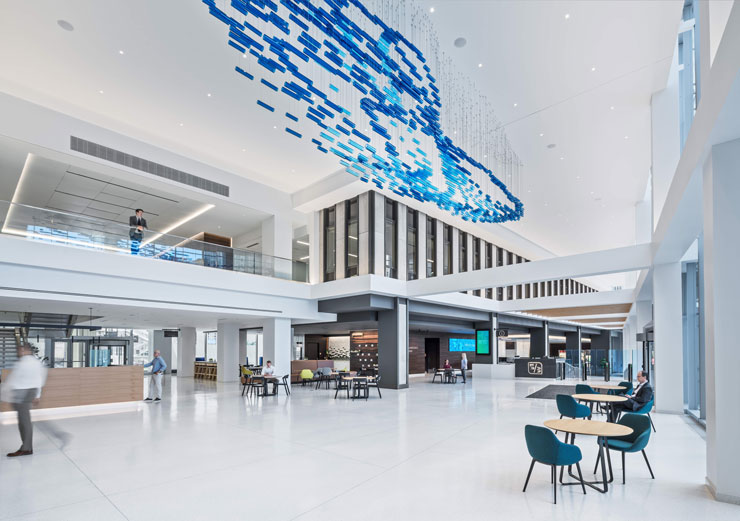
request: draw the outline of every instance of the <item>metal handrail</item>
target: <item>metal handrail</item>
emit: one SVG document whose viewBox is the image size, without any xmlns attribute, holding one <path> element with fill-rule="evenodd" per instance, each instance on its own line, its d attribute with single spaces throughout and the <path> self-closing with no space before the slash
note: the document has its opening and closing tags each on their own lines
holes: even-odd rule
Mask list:
<svg viewBox="0 0 740 521">
<path fill-rule="evenodd" d="M 37 240 L 64 244 L 68 246 L 108 251 L 116 253 L 131 254 L 157 259 L 180 262 L 298 281 L 307 283 L 308 263 L 271 255 L 251 250 L 223 246 L 154 230 L 147 230 L 147 237 L 140 241 L 131 236 L 132 226 L 121 223 L 68 212 L 48 209 L 0 200 L 0 205 L 8 205 L 8 212 L 0 224 L 2 233 Z"/>
</svg>

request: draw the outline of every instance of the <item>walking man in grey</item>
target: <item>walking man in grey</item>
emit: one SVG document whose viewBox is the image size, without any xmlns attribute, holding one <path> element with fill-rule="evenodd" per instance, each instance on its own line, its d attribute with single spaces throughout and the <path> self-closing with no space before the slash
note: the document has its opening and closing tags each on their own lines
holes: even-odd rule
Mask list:
<svg viewBox="0 0 740 521">
<path fill-rule="evenodd" d="M 7 454 L 8 457 L 15 457 L 33 454 L 33 427 L 30 412 L 31 407 L 38 404 L 41 396 L 41 391 L 46 379 L 46 371 L 39 360 L 32 353 L 32 347 L 28 344 L 22 344 L 17 350 L 19 359 L 12 370 L 6 381 L 2 383 L 3 400 L 11 404 L 17 413 L 19 430 L 22 443 L 21 447 L 17 451 Z"/>
<path fill-rule="evenodd" d="M 167 365 L 161 356 L 159 350 L 155 350 L 153 360 L 143 367 L 152 367 L 152 370 L 149 389 L 149 394 L 145 401 L 161 402 L 162 386 L 162 378 Z"/>
</svg>

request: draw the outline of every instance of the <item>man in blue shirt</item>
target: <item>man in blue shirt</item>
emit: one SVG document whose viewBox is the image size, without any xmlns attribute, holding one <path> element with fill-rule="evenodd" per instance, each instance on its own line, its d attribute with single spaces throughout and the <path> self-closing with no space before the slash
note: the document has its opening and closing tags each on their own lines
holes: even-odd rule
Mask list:
<svg viewBox="0 0 740 521">
<path fill-rule="evenodd" d="M 152 370 L 149 389 L 149 396 L 144 400 L 157 402 L 161 401 L 162 387 L 162 376 L 167 367 L 165 362 L 160 355 L 160 351 L 155 349 L 153 360 L 149 363 L 144 365 L 144 367 L 152 367 Z"/>
</svg>

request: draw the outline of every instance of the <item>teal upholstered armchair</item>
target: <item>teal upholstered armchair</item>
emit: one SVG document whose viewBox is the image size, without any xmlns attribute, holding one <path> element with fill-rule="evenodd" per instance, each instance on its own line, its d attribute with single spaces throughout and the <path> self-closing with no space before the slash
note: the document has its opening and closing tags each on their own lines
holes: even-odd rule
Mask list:
<svg viewBox="0 0 740 521">
<path fill-rule="evenodd" d="M 565 466 L 576 465 L 584 494 L 586 493 L 579 462 L 583 458 L 580 450 L 577 446 L 560 442 L 552 431 L 544 427 L 525 425 L 525 437 L 529 454 L 532 460 L 523 490 L 525 493 L 535 462 L 551 466 L 551 478 L 553 485 L 553 495 L 554 503 L 557 503 L 557 466 Z"/>
</svg>

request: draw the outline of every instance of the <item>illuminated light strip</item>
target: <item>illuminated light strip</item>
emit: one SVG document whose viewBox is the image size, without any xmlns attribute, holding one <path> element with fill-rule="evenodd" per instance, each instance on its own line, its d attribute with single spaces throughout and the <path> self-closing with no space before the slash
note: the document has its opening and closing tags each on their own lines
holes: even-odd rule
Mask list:
<svg viewBox="0 0 740 521">
<path fill-rule="evenodd" d="M 17 200 L 19 197 L 20 188 L 22 184 L 32 158 L 34 157 L 32 153 L 28 153 L 23 167 L 22 172 L 15 189 L 9 208 L 2 230 L 3 233 L 10 233 L 6 229 L 7 224 L 11 222 L 11 215 L 15 204 L 18 204 Z"/>
<path fill-rule="evenodd" d="M 299 240 L 296 240 L 297 243 L 302 245 L 309 246 L 310 246 L 310 243 L 308 242 L 303 241 Z"/>
<path fill-rule="evenodd" d="M 23 230 L 5 228 L 5 226 L 2 231 L 4 233 L 21 236 L 37 238 L 43 239 L 48 241 L 61 242 L 77 245 L 81 245 L 91 249 L 103 249 L 127 254 L 131 253 L 127 250 L 103 244 L 99 244 L 92 242 L 88 242 L 61 237 L 40 234 Z"/>
<path fill-rule="evenodd" d="M 216 206 L 212 204 L 208 204 L 200 209 L 189 216 L 174 224 L 162 231 L 157 233 L 153 236 L 146 240 L 141 243 L 142 247 L 147 245 L 161 237 L 166 234 L 188 222 L 215 207 Z"/>
</svg>

